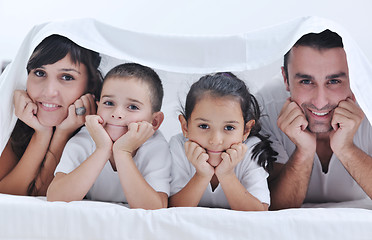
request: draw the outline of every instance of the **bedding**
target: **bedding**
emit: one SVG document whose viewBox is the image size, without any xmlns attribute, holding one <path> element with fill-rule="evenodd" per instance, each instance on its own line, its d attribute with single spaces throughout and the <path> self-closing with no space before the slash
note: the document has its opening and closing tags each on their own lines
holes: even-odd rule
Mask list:
<svg viewBox="0 0 372 240">
<path fill-rule="evenodd" d="M 91 19 L 80 19 L 50 22 L 35 26 L 25 38 L 15 58 L 0 77 L 0 153 L 4 148 L 16 121 L 12 100 L 13 90 L 18 89 L 25 89 L 27 75 L 25 66 L 34 48 L 46 37 L 52 34 L 64 35 L 82 46 L 99 52 L 102 57 L 101 69 L 104 74 L 115 65 L 125 62 L 138 62 L 155 69 L 162 79 L 165 93 L 162 110 L 166 117 L 160 129 L 167 139 L 180 132 L 177 116 L 190 85 L 202 75 L 218 71 L 231 71 L 246 82 L 253 94 L 264 86 L 282 83 L 280 68 L 283 56 L 301 35 L 311 32 L 320 32 L 329 28 L 342 36 L 349 65 L 351 87 L 368 120 L 372 121 L 372 111 L 371 98 L 372 82 L 369 78 L 372 74 L 371 65 L 354 41 L 342 27 L 326 19 L 315 17 L 304 17 L 256 30 L 247 29 L 244 33 L 232 35 L 161 35 L 129 31 L 113 27 Z M 155 210 L 129 209 L 122 204 L 93 201 L 78 201 L 69 203 L 57 202 L 47 202 L 45 197 L 14 196 L 0 193 L 0 239 L 196 239 L 316 239 L 370 239 L 372 235 L 372 203 L 370 199 L 341 203 L 305 204 L 303 208 L 266 212 L 244 212 L 213 208 L 175 208 Z"/>
</svg>

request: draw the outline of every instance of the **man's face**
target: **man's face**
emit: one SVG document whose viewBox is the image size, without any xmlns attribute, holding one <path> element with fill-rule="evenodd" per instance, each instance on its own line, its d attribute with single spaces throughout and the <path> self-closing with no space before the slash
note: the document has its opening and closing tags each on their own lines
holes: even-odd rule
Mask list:
<svg viewBox="0 0 372 240">
<path fill-rule="evenodd" d="M 332 131 L 331 122 L 335 108 L 338 106 L 339 102 L 348 98 L 353 98 L 349 83 L 348 67 L 345 52 L 343 48 L 337 48 L 317 50 L 319 49 L 303 46 L 292 48 L 289 59 L 288 66 L 288 78 L 283 74 L 287 89 L 291 94 L 291 100 L 296 102 L 302 109 L 309 123 L 308 128 L 311 132 L 318 133 L 324 133 Z"/>
</svg>

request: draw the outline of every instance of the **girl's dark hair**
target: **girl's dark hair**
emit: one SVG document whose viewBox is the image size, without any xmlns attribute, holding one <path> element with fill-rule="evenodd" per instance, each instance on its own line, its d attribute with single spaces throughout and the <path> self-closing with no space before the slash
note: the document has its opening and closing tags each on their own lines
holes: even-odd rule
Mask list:
<svg viewBox="0 0 372 240">
<path fill-rule="evenodd" d="M 85 91 L 95 95 L 97 97 L 102 86 L 102 75 L 98 69 L 101 59 L 98 53 L 79 46 L 66 37 L 58 35 L 51 35 L 46 38 L 36 47 L 29 60 L 26 68 L 28 73 L 33 69 L 38 68 L 44 65 L 53 64 L 62 59 L 69 53 L 73 63 L 81 63 L 86 66 L 88 77 L 88 85 Z M 11 135 L 10 140 L 12 149 L 19 161 L 24 153 L 34 133 L 34 130 L 22 121 L 18 119 Z M 33 195 L 38 193 L 35 184 L 37 179 L 34 179 L 30 184 L 28 190 L 28 195 Z M 45 159 L 44 159 L 39 169 L 41 171 Z"/>
<path fill-rule="evenodd" d="M 186 97 L 186 103 L 182 113 L 187 122 L 197 102 L 207 94 L 213 97 L 232 97 L 238 100 L 240 104 L 244 120 L 244 124 L 253 119 L 255 123 L 250 132 L 249 136 L 257 136 L 261 141 L 256 144 L 252 152 L 254 160 L 258 158 L 258 164 L 268 171 L 272 168 L 272 164 L 276 159 L 277 152 L 274 151 L 271 146 L 271 141 L 269 141 L 269 136 L 260 135 L 261 125 L 259 120 L 261 113 L 257 100 L 249 91 L 244 81 L 241 80 L 233 74 L 229 72 L 223 72 L 212 75 L 205 75 L 192 85 Z"/>
</svg>

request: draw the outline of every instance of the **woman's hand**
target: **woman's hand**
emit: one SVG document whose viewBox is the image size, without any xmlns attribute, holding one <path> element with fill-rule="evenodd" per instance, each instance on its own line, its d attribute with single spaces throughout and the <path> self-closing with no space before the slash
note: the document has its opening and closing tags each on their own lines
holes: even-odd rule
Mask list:
<svg viewBox="0 0 372 240">
<path fill-rule="evenodd" d="M 43 132 L 49 130 L 51 131 L 53 129 L 50 127 L 46 127 L 41 124 L 36 116 L 38 109 L 37 105 L 33 102 L 25 90 L 16 90 L 15 89 L 13 98 L 15 109 L 15 115 L 27 125 L 35 130 L 35 132 Z"/>
<path fill-rule="evenodd" d="M 78 99 L 71 105 L 69 106 L 68 110 L 68 114 L 65 120 L 64 120 L 57 126 L 56 127 L 57 130 L 65 132 L 68 134 L 72 134 L 75 130 L 84 125 L 85 121 L 85 117 L 88 115 L 92 115 L 96 114 L 96 107 L 95 100 L 93 96 L 93 95 L 88 93 L 82 96 Z M 80 107 L 85 107 L 86 111 L 83 115 L 77 115 L 75 111 L 75 110 Z"/>
</svg>

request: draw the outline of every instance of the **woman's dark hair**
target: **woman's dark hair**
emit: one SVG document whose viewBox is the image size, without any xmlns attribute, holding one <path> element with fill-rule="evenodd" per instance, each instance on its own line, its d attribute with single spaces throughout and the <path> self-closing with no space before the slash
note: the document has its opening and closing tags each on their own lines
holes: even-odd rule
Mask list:
<svg viewBox="0 0 372 240">
<path fill-rule="evenodd" d="M 255 124 L 252 128 L 249 135 L 258 137 L 261 141 L 255 145 L 253 151 L 252 150 L 254 160 L 258 158 L 258 164 L 263 167 L 268 171 L 272 168 L 272 165 L 276 158 L 277 153 L 271 147 L 271 141 L 269 141 L 269 136 L 260 135 L 261 125 L 259 120 L 261 113 L 257 100 L 249 91 L 244 81 L 241 80 L 233 74 L 229 72 L 222 72 L 211 75 L 207 75 L 202 77 L 191 86 L 186 98 L 186 103 L 182 113 L 187 122 L 194 108 L 198 101 L 199 101 L 208 94 L 213 97 L 232 97 L 238 100 L 240 104 L 244 120 L 244 124 L 251 120 L 255 120 Z"/>
<path fill-rule="evenodd" d="M 102 85 L 102 75 L 98 69 L 101 59 L 98 53 L 79 46 L 66 37 L 58 35 L 51 35 L 46 38 L 36 47 L 29 60 L 26 68 L 28 73 L 33 69 L 38 68 L 44 65 L 53 64 L 62 59 L 69 53 L 73 63 L 81 63 L 86 66 L 88 77 L 88 85 L 85 92 L 98 96 Z M 22 121 L 18 119 L 11 135 L 10 140 L 12 149 L 19 161 L 24 153 L 34 133 L 34 130 Z M 30 184 L 28 190 L 28 195 L 33 195 L 38 193 L 35 185 L 37 179 L 34 179 Z M 44 161 L 41 164 L 39 171 L 42 169 Z"/>
</svg>

